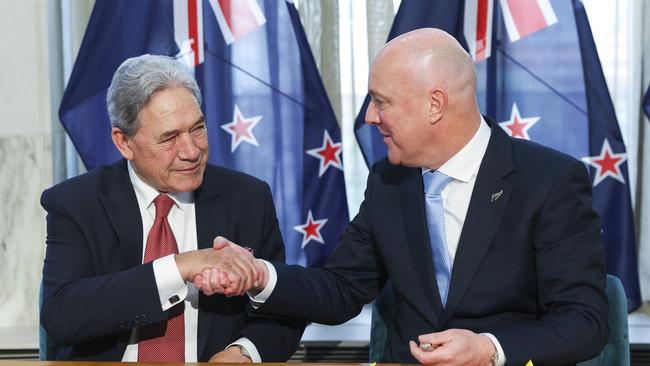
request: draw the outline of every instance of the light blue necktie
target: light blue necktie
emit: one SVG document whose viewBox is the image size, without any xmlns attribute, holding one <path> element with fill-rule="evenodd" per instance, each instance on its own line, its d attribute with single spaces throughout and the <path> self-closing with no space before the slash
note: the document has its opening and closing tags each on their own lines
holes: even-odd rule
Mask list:
<svg viewBox="0 0 650 366">
<path fill-rule="evenodd" d="M 425 194 L 425 204 L 427 223 L 434 265 L 435 275 L 443 308 L 446 304 L 450 281 L 451 273 L 451 263 L 446 240 L 444 218 L 444 212 L 441 192 L 451 180 L 452 178 L 438 171 L 430 171 L 423 174 L 423 178 Z"/>
</svg>

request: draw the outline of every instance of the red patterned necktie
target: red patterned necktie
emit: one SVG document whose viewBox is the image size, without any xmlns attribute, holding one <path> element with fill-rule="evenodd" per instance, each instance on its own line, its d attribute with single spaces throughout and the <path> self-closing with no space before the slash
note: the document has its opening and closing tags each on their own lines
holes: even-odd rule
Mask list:
<svg viewBox="0 0 650 366">
<path fill-rule="evenodd" d="M 138 362 L 185 362 L 184 311 L 184 303 L 182 302 L 170 308 L 168 321 L 144 326 L 139 328 Z M 165 194 L 161 194 L 155 198 L 154 203 L 156 210 L 156 216 L 147 238 L 144 259 L 144 264 L 173 253 L 178 253 L 178 247 L 169 223 L 167 217 L 174 203 L 170 197 Z"/>
</svg>

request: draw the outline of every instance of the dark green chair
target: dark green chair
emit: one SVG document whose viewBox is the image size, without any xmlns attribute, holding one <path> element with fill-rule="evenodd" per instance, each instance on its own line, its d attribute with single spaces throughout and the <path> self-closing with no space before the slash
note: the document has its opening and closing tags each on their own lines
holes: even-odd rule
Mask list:
<svg viewBox="0 0 650 366">
<path fill-rule="evenodd" d="M 623 287 L 619 279 L 607 274 L 607 281 L 606 292 L 609 303 L 608 323 L 610 330 L 610 336 L 607 344 L 598 356 L 592 359 L 579 363 L 578 366 L 630 366 L 630 355 L 627 314 L 627 301 Z M 373 305 L 371 325 L 371 334 L 369 348 L 369 362 L 378 362 L 382 360 L 388 339 L 388 334 L 392 331 L 393 321 L 395 314 L 393 287 L 391 282 L 388 282 Z"/>
<path fill-rule="evenodd" d="M 54 360 L 54 344 L 48 336 L 46 331 L 43 326 L 39 324 L 39 360 L 43 361 L 48 360 Z M 41 309 L 43 301 L 43 287 L 42 282 L 39 291 L 39 310 Z"/>
<path fill-rule="evenodd" d="M 630 353 L 628 324 L 627 301 L 623 286 L 619 279 L 615 276 L 607 275 L 607 283 L 606 292 L 609 304 L 608 322 L 610 334 L 609 339 L 604 348 L 598 356 L 592 359 L 579 363 L 578 366 L 630 366 Z"/>
</svg>

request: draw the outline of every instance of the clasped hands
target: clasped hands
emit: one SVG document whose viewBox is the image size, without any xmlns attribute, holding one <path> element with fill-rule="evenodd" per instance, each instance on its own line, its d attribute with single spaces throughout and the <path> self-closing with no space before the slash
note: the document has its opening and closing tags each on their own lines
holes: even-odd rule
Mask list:
<svg viewBox="0 0 650 366">
<path fill-rule="evenodd" d="M 265 264 L 246 249 L 237 245 L 222 237 L 216 237 L 213 242 L 213 248 L 199 250 L 177 254 L 175 257 L 177 266 L 184 281 L 191 282 L 206 295 L 223 294 L 229 297 L 242 295 L 251 290 L 262 290 L 268 282 L 268 271 Z"/>
</svg>

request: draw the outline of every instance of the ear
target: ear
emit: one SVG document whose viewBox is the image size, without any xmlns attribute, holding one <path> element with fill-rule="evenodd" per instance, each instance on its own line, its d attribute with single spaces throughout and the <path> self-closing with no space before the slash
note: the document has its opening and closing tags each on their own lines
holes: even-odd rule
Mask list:
<svg viewBox="0 0 650 366">
<path fill-rule="evenodd" d="M 433 89 L 429 94 L 429 103 L 430 101 L 429 110 L 429 124 L 435 124 L 441 120 L 445 113 L 448 102 L 448 97 L 446 92 L 442 89 Z"/>
<path fill-rule="evenodd" d="M 112 140 L 114 144 L 120 153 L 125 159 L 129 160 L 133 160 L 133 152 L 129 145 L 129 137 L 122 132 L 119 128 L 113 127 L 111 130 L 111 134 Z"/>
</svg>

